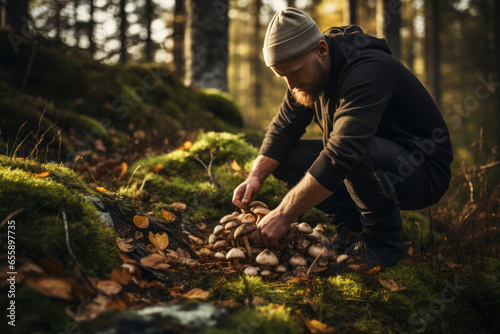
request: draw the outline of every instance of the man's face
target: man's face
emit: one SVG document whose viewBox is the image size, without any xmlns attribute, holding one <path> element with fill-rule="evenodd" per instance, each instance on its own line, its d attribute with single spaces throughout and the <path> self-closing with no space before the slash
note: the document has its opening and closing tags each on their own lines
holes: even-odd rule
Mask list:
<svg viewBox="0 0 500 334">
<path fill-rule="evenodd" d="M 328 48 L 325 41 L 321 41 L 313 50 L 298 58 L 275 65 L 271 68 L 277 77 L 284 77 L 297 103 L 304 106 L 308 107 L 312 106 L 325 86 L 328 80 L 329 64 Z"/>
</svg>

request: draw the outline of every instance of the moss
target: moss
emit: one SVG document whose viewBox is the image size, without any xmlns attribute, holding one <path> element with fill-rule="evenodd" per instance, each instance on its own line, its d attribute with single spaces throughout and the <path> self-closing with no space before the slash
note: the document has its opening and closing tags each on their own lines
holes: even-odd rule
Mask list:
<svg viewBox="0 0 500 334">
<path fill-rule="evenodd" d="M 69 233 L 73 250 L 79 257 L 84 266 L 91 274 L 103 277 L 113 269 L 118 264 L 117 251 L 114 231 L 110 228 L 103 225 L 98 218 L 96 210 L 92 204 L 84 199 L 83 195 L 75 190 L 79 189 L 85 191 L 87 187 L 81 187 L 78 180 L 71 178 L 72 172 L 63 167 L 52 164 L 47 165 L 22 162 L 18 159 L 13 159 L 12 167 L 7 167 L 8 159 L 2 158 L 0 166 L 0 217 L 4 217 L 21 208 L 24 210 L 15 217 L 16 223 L 17 247 L 27 256 L 36 261 L 44 257 L 54 256 L 60 259 L 67 269 L 71 261 L 65 241 L 65 229 L 61 214 L 62 209 L 67 215 Z M 36 173 L 43 171 L 49 171 L 49 176 L 44 178 L 37 178 L 21 169 L 30 170 Z M 68 180 L 69 186 L 64 185 Z"/>
<path fill-rule="evenodd" d="M 414 246 L 426 248 L 431 245 L 433 241 L 437 241 L 440 239 L 440 235 L 435 231 L 431 231 L 431 225 L 428 218 L 416 211 L 401 211 L 402 225 L 402 236 L 405 240 L 412 241 Z"/>
<path fill-rule="evenodd" d="M 243 120 L 242 116 L 238 107 L 230 95 L 226 93 L 219 90 L 213 89 L 203 89 L 204 94 L 201 99 L 202 106 L 207 110 L 211 112 L 216 116 L 220 118 L 229 124 L 239 127 L 243 126 Z"/>
</svg>

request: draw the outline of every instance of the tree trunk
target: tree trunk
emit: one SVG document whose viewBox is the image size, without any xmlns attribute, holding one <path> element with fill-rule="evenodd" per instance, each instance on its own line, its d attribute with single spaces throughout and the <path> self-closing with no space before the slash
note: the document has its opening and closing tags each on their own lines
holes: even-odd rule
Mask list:
<svg viewBox="0 0 500 334">
<path fill-rule="evenodd" d="M 495 44 L 495 48 L 496 82 L 500 81 L 500 18 L 500 1 L 496 0 L 498 1 L 494 1 L 494 18 Z M 500 89 L 498 86 L 495 92 L 496 98 L 496 108 L 497 130 L 497 143 L 499 149 L 500 147 L 500 134 L 499 136 L 500 130 Z"/>
<path fill-rule="evenodd" d="M 94 37 L 95 24 L 94 17 L 95 7 L 94 0 L 89 0 L 89 10 L 90 20 L 88 24 L 88 29 L 87 34 L 88 32 L 89 47 L 88 49 L 91 57 L 93 58 L 96 51 L 96 47 Z"/>
<path fill-rule="evenodd" d="M 184 4 L 184 0 L 176 0 L 175 3 L 174 15 L 173 34 L 174 45 L 173 50 L 173 59 L 175 67 L 176 76 L 182 81 L 184 76 L 184 44 L 185 34 L 186 18 Z"/>
<path fill-rule="evenodd" d="M 356 24 L 358 19 L 357 14 L 357 0 L 349 0 L 349 20 L 350 24 Z"/>
<path fill-rule="evenodd" d="M 126 34 L 127 26 L 126 9 L 125 11 L 126 4 L 126 0 L 120 0 L 120 25 L 119 30 L 120 38 L 119 36 L 120 42 L 120 63 L 124 64 L 127 60 Z"/>
<path fill-rule="evenodd" d="M 425 2 L 425 27 L 426 69 L 426 78 L 427 86 L 436 103 L 439 105 L 440 103 L 440 55 L 439 26 L 440 22 L 439 17 L 439 1 L 427 0 Z"/>
<path fill-rule="evenodd" d="M 413 5 L 413 0 L 408 0 L 406 6 L 406 26 L 409 32 L 407 45 L 406 50 L 406 62 L 409 69 L 413 72 L 413 65 L 415 57 L 414 54 L 414 46 L 415 38 L 414 21 L 415 11 Z"/>
<path fill-rule="evenodd" d="M 391 49 L 393 56 L 398 59 L 401 59 L 401 40 L 400 36 L 401 22 L 401 4 L 400 0 L 377 0 L 377 35 L 381 37 L 385 37 Z"/>
<path fill-rule="evenodd" d="M 186 0 L 187 17 L 186 34 L 186 67 L 185 84 L 188 86 L 194 86 L 206 88 L 216 88 L 227 92 L 228 39 L 228 18 L 229 0 L 223 0 L 210 1 L 202 0 Z"/>
<path fill-rule="evenodd" d="M 261 73 L 261 62 L 260 55 L 262 51 L 262 47 L 260 39 L 260 12 L 262 4 L 262 0 L 252 0 L 251 5 L 251 24 L 253 28 L 252 38 L 251 43 L 251 47 L 253 51 L 249 53 L 250 57 L 250 70 L 251 68 L 250 78 L 252 78 L 253 96 L 253 104 L 257 110 L 262 107 L 262 96 Z"/>
<path fill-rule="evenodd" d="M 28 18 L 28 0 L 5 0 L 5 24 L 10 26 L 14 31 L 20 32 L 25 24 L 25 22 Z"/>
<path fill-rule="evenodd" d="M 80 2 L 80 0 L 75 0 L 73 1 L 74 7 L 73 13 L 74 27 L 74 36 L 76 43 L 76 47 L 79 48 L 80 28 L 79 22 L 78 19 L 78 14 L 77 10 Z"/>
<path fill-rule="evenodd" d="M 148 62 L 152 62 L 153 60 L 153 43 L 151 37 L 151 26 L 153 14 L 154 9 L 153 6 L 152 0 L 146 0 L 145 7 L 145 20 L 147 32 L 147 38 L 146 36 L 144 55 L 146 61 Z"/>
<path fill-rule="evenodd" d="M 54 3 L 56 7 L 55 10 L 56 15 L 55 13 L 54 21 L 56 32 L 55 40 L 57 41 L 61 41 L 62 23 L 61 17 L 62 7 L 61 9 L 62 5 L 61 2 L 59 0 L 55 0 Z"/>
</svg>

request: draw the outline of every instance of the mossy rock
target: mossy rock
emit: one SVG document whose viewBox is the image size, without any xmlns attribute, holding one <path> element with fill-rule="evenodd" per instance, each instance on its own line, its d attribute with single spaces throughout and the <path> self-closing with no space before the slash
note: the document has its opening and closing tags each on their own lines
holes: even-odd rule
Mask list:
<svg viewBox="0 0 500 334">
<path fill-rule="evenodd" d="M 243 126 L 243 119 L 240 111 L 238 107 L 235 102 L 229 94 L 216 89 L 204 89 L 203 92 L 204 93 L 201 98 L 202 107 L 211 112 L 216 116 L 223 120 L 229 124 L 234 126 L 241 127 Z"/>
<path fill-rule="evenodd" d="M 0 217 L 4 218 L 16 210 L 23 208 L 21 212 L 15 216 L 16 226 L 16 247 L 24 255 L 35 261 L 40 260 L 45 257 L 53 256 L 61 260 L 65 268 L 72 268 L 68 265 L 73 262 L 67 248 L 65 238 L 65 229 L 61 211 L 65 212 L 67 216 L 68 227 L 72 248 L 85 268 L 93 275 L 103 277 L 118 265 L 118 256 L 114 231 L 99 220 L 95 207 L 83 197 L 84 192 L 89 194 L 93 192 L 77 175 L 68 169 L 55 164 L 38 164 L 32 161 L 25 161 L 0 156 Z M 36 177 L 29 173 L 38 174 L 45 171 L 50 173 L 48 177 Z"/>
</svg>

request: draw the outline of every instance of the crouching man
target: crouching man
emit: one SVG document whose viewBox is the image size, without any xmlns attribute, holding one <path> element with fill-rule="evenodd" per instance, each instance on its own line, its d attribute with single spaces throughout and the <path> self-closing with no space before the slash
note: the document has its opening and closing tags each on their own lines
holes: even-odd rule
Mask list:
<svg viewBox="0 0 500 334">
<path fill-rule="evenodd" d="M 279 205 L 260 221 L 258 227 L 258 241 L 267 247 L 276 247 L 279 239 L 286 233 L 292 221 L 312 207 L 316 207 L 325 212 L 336 226 L 338 233 L 333 246 L 341 253 L 351 250 L 355 240 L 358 254 L 362 255 L 368 270 L 378 265 L 384 269 L 393 265 L 405 255 L 400 235 L 401 225 L 400 210 L 422 209 L 437 202 L 448 189 L 450 180 L 450 167 L 453 157 L 448 129 L 434 101 L 419 80 L 393 56 L 385 40 L 364 34 L 360 28 L 355 26 L 332 28 L 322 33 L 315 22 L 305 13 L 293 8 L 287 8 L 275 14 L 267 29 L 263 51 L 266 64 L 278 76 L 286 80 L 288 88 L 279 111 L 270 124 L 258 156 L 247 179 L 234 190 L 233 203 L 242 209 L 257 196 L 260 186 L 271 173 L 291 189 Z M 306 129 L 313 119 L 323 130 L 323 140 L 300 140 Z"/>
</svg>

